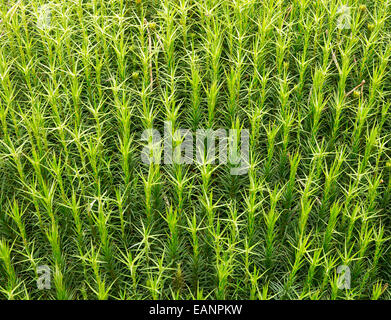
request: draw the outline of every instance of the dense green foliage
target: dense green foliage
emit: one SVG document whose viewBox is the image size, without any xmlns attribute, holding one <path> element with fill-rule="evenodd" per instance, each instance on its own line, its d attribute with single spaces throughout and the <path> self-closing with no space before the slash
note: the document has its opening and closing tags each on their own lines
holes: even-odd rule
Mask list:
<svg viewBox="0 0 391 320">
<path fill-rule="evenodd" d="M 57 0 L 47 3 L 41 0 L 1 1 L 0 6 L 0 298 L 5 299 L 197 299 L 389 299 L 390 257 L 389 247 L 391 194 L 390 108 L 391 3 L 387 0 L 360 1 L 312 0 L 281 1 L 276 0 Z M 141 133 L 148 128 L 163 129 L 164 121 L 171 121 L 175 128 L 248 128 L 250 133 L 250 168 L 246 175 L 230 175 L 230 165 L 196 164 L 144 164 L 141 160 Z M 51 289 L 38 290 L 38 266 L 47 265 L 51 271 Z M 339 289 L 337 268 L 344 265 L 351 269 L 351 289 Z M 349 7 L 348 13 L 340 11 L 342 3 Z"/>
</svg>

